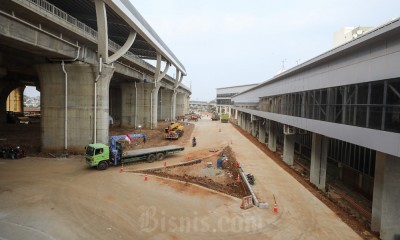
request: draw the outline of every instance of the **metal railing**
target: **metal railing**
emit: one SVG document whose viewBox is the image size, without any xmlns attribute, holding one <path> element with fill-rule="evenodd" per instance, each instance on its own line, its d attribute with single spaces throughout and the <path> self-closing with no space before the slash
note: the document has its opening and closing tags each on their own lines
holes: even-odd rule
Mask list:
<svg viewBox="0 0 400 240">
<path fill-rule="evenodd" d="M 85 24 L 69 14 L 50 3 L 45 0 L 18 0 L 23 3 L 24 3 L 29 7 L 30 5 L 25 3 L 29 3 L 34 5 L 45 12 L 54 16 L 63 21 L 71 26 L 76 28 L 84 32 L 86 36 L 93 39 L 97 42 L 98 40 L 97 35 L 97 31 L 90 27 Z M 153 70 L 156 68 L 139 57 L 129 51 L 123 56 L 134 62 L 138 62 L 148 67 Z M 111 50 L 116 51 L 122 47 L 120 45 L 109 39 L 109 46 Z"/>
<path fill-rule="evenodd" d="M 85 33 L 87 35 L 92 38 L 97 39 L 97 31 L 96 31 L 83 23 L 59 8 L 48 2 L 44 0 L 20 0 L 20 2 L 30 3 L 47 12 L 61 20 L 79 29 Z"/>
</svg>

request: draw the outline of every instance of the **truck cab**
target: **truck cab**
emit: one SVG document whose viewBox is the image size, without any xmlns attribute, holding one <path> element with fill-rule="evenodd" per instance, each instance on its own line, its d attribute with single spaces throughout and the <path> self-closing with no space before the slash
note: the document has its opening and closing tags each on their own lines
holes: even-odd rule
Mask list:
<svg viewBox="0 0 400 240">
<path fill-rule="evenodd" d="M 86 154 L 85 159 L 86 157 L 86 163 L 91 167 L 97 167 L 97 169 L 102 170 L 106 169 L 109 166 L 110 162 L 109 163 L 110 156 L 109 147 L 106 145 L 101 143 L 97 143 L 95 144 L 89 144 L 86 148 Z"/>
</svg>

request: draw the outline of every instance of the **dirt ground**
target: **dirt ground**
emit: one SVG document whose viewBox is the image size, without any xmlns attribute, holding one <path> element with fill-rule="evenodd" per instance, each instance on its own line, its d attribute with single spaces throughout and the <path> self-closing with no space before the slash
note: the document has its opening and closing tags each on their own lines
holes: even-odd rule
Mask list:
<svg viewBox="0 0 400 240">
<path fill-rule="evenodd" d="M 324 204 L 251 142 L 237 131 L 231 124 L 216 122 L 207 118 L 195 123 L 191 135 L 186 131 L 179 144 L 185 147 L 184 151 L 170 156 L 164 160 L 168 166 L 178 163 L 184 163 L 214 149 L 220 150 L 225 146 L 230 145 L 237 159 L 243 166 L 246 173 L 252 173 L 257 180 L 253 188 L 260 200 L 272 204 L 274 195 L 278 203 L 278 214 L 274 214 L 272 209 L 263 209 L 253 208 L 246 210 L 240 209 L 241 200 L 237 198 L 193 184 L 149 175 L 148 180 L 144 182 L 144 175 L 130 172 L 120 173 L 119 168 L 110 168 L 105 171 L 98 171 L 87 167 L 81 154 L 64 158 L 49 158 L 37 157 L 33 153 L 26 158 L 17 160 L 0 160 L 0 238 L 5 239 L 231 239 L 358 239 L 366 237 L 355 232 L 339 218 L 337 214 Z M 127 171 L 144 170 L 163 166 L 163 162 L 156 162 L 150 163 L 140 163 L 125 167 Z M 191 147 L 190 140 L 194 135 L 197 139 L 197 147 Z M 163 144 L 159 137 L 156 143 L 146 142 L 146 146 Z M 120 134 L 127 134 L 126 130 L 122 128 Z M 130 147 L 139 147 L 143 143 L 138 143 Z M 22 129 L 18 134 L 24 135 Z"/>
<path fill-rule="evenodd" d="M 21 146 L 26 152 L 28 156 L 53 157 L 47 153 L 40 153 L 40 146 L 41 142 L 40 133 L 40 123 L 34 123 L 32 124 L 0 124 L 0 148 L 3 146 Z M 186 145 L 190 140 L 191 133 L 193 132 L 194 124 L 186 121 L 182 123 L 185 132 L 183 136 L 177 140 L 165 140 L 163 137 L 164 129 L 170 124 L 167 122 L 159 121 L 157 129 L 143 129 L 139 130 L 132 128 L 110 127 L 109 134 L 110 136 L 140 133 L 146 134 L 146 143 L 143 143 L 142 138 L 133 139 L 131 144 L 126 143 L 125 141 L 124 146 L 126 150 L 138 149 L 159 146 L 164 146 L 173 144 L 176 145 Z"/>
<path fill-rule="evenodd" d="M 261 143 L 254 137 L 236 125 L 232 124 L 239 132 L 249 140 L 262 151 L 267 155 L 277 164 L 287 172 L 293 177 L 314 195 L 333 211 L 348 225 L 361 236 L 365 239 L 377 239 L 378 237 L 377 233 L 372 232 L 369 228 L 370 227 L 365 218 L 355 214 L 354 210 L 349 208 L 348 204 L 343 203 L 343 200 L 334 197 L 334 192 L 325 193 L 318 189 L 309 182 L 308 172 L 305 168 L 298 166 L 291 167 L 284 163 L 281 158 L 282 153 L 278 148 L 277 152 L 273 152 L 268 149 L 267 145 Z"/>
<path fill-rule="evenodd" d="M 219 151 L 219 154 L 210 153 L 209 151 L 203 151 L 202 155 L 199 151 L 194 158 L 195 160 L 188 159 L 187 164 L 184 165 L 172 166 L 160 169 L 141 171 L 139 171 L 145 174 L 150 174 L 166 178 L 169 178 L 192 183 L 230 195 L 235 197 L 242 198 L 251 194 L 244 182 L 240 178 L 238 179 L 239 174 L 238 169 L 239 164 L 237 162 L 233 152 L 229 146 L 228 146 Z M 221 169 L 217 167 L 217 160 L 223 156 L 228 158 Z M 210 162 L 212 166 L 209 166 Z"/>
</svg>

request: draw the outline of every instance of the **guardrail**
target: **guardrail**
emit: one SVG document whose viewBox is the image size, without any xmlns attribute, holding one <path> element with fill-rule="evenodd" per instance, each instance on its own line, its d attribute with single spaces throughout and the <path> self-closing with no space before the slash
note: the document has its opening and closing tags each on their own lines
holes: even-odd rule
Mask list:
<svg viewBox="0 0 400 240">
<path fill-rule="evenodd" d="M 97 31 L 90 27 L 85 24 L 54 5 L 50 3 L 45 0 L 18 0 L 22 3 L 31 8 L 31 4 L 35 6 L 39 9 L 51 15 L 56 17 L 69 25 L 85 33 L 85 36 L 90 38 L 96 42 L 98 41 Z M 126 58 L 135 62 L 138 62 L 145 66 L 149 67 L 153 70 L 156 68 L 134 54 L 128 51 L 124 56 Z M 111 50 L 116 51 L 122 47 L 120 45 L 109 39 L 109 46 Z"/>
</svg>

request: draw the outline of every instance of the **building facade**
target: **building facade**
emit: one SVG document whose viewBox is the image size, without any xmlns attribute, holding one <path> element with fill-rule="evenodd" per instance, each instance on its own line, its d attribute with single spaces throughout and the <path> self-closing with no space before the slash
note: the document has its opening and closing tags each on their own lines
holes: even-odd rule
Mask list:
<svg viewBox="0 0 400 240">
<path fill-rule="evenodd" d="M 310 182 L 323 191 L 329 190 L 329 183 L 339 182 L 357 191 L 371 201 L 372 207 L 369 211 L 372 230 L 380 232 L 381 239 L 396 239 L 400 234 L 400 210 L 398 203 L 400 195 L 400 19 L 395 19 L 356 38 L 276 76 L 271 79 L 232 97 L 233 104 L 231 113 L 237 118 L 239 125 L 268 146 L 271 151 L 282 151 L 284 162 L 292 166 L 297 156 L 302 157 L 309 169 Z"/>
</svg>

